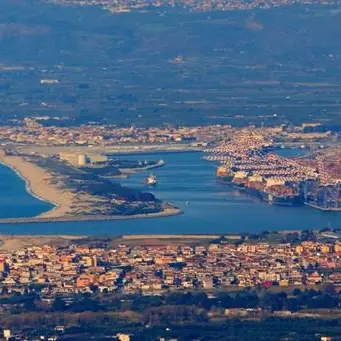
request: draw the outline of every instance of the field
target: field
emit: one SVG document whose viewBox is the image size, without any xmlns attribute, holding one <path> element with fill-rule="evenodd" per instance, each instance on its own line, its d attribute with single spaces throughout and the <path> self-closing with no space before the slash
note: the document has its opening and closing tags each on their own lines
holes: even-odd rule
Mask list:
<svg viewBox="0 0 341 341">
<path fill-rule="evenodd" d="M 262 10 L 208 13 L 192 13 L 184 11 L 159 9 L 150 12 L 115 14 L 93 7 L 60 7 L 34 0 L 3 0 L 0 16 L 0 102 L 3 121 L 28 115 L 46 115 L 71 118 L 63 120 L 45 122 L 62 125 L 77 124 L 88 121 L 115 123 L 119 125 L 140 125 L 230 123 L 242 126 L 249 123 L 270 124 L 282 122 L 321 121 L 336 128 L 340 123 L 341 92 L 340 77 L 341 42 L 338 38 L 341 33 L 341 11 L 331 6 L 294 6 Z M 58 80 L 58 84 L 40 84 L 43 79 Z"/>
</svg>

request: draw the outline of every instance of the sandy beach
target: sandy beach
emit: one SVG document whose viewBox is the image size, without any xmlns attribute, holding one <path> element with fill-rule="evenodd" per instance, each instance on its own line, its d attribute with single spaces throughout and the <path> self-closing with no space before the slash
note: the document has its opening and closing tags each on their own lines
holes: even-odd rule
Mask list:
<svg viewBox="0 0 341 341">
<path fill-rule="evenodd" d="M 0 235 L 0 252 L 12 252 L 16 250 L 29 247 L 49 245 L 60 246 L 66 246 L 68 245 L 76 240 L 80 240 L 86 238 L 86 236 L 59 235 L 15 235 L 17 236 L 9 235 Z"/>
<path fill-rule="evenodd" d="M 182 211 L 168 204 L 164 204 L 164 208 L 161 212 L 146 214 L 140 214 L 127 216 L 109 215 L 95 215 L 75 214 L 75 206 L 83 201 L 79 198 L 95 201 L 96 199 L 84 194 L 80 195 L 60 188 L 52 183 L 53 178 L 53 174 L 40 167 L 36 164 L 27 160 L 24 156 L 8 155 L 0 148 L 0 162 L 14 171 L 25 181 L 27 191 L 36 197 L 43 201 L 51 203 L 54 207 L 50 210 L 41 214 L 37 217 L 7 218 L 0 219 L 0 224 L 32 223 L 47 222 L 78 221 L 90 221 L 111 220 L 130 219 L 151 218 L 171 216 L 181 214 Z"/>
<path fill-rule="evenodd" d="M 167 208 L 160 212 L 146 214 L 124 215 L 76 215 L 54 216 L 50 217 L 45 215 L 41 215 L 36 217 L 16 218 L 4 218 L 0 219 L 0 225 L 5 224 L 24 224 L 35 223 L 70 222 L 93 221 L 93 222 L 113 220 L 124 220 L 154 218 L 163 218 L 180 215 L 183 211 L 175 207 L 173 208 Z"/>
<path fill-rule="evenodd" d="M 19 156 L 6 155 L 4 151 L 0 149 L 0 162 L 5 165 L 13 169 L 26 183 L 26 189 L 33 195 L 44 201 L 51 203 L 55 207 L 48 211 L 43 213 L 38 217 L 45 218 L 52 218 L 61 217 L 67 215 L 75 198 L 74 194 L 63 190 L 51 184 L 52 175 L 44 169 L 33 163 L 28 161 L 23 157 Z"/>
</svg>

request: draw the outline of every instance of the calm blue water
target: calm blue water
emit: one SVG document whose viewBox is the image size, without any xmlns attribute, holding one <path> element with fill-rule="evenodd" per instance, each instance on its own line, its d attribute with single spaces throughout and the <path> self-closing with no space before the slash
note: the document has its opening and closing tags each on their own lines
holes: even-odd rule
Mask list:
<svg viewBox="0 0 341 341">
<path fill-rule="evenodd" d="M 28 217 L 37 215 L 53 207 L 51 204 L 41 201 L 28 193 L 25 188 L 25 181 L 16 175 L 11 169 L 0 164 L 0 218 L 7 217 Z"/>
<path fill-rule="evenodd" d="M 328 212 L 322 212 L 306 207 L 287 207 L 271 206 L 252 197 L 240 193 L 216 182 L 215 175 L 215 164 L 201 160 L 201 153 L 165 153 L 156 155 L 124 156 L 124 158 L 141 159 L 154 159 L 159 158 L 165 160 L 167 165 L 152 172 L 158 177 L 158 186 L 152 189 L 144 188 L 143 181 L 148 174 L 144 173 L 136 174 L 127 179 L 119 180 L 128 186 L 150 190 L 159 198 L 173 203 L 184 210 L 184 214 L 176 217 L 119 221 L 33 224 L 11 225 L 0 225 L 0 233 L 26 234 L 92 234 L 109 235 L 151 233 L 223 233 L 270 230 L 314 228 L 322 228 L 328 226 L 341 227 L 341 214 Z M 9 184 L 1 188 L 0 197 L 0 209 L 2 217 L 6 215 L 6 211 L 17 212 L 19 216 L 28 216 L 45 209 L 46 205 L 25 194 L 24 183 L 8 170 L 1 168 L 2 180 Z M 189 200 L 189 205 L 184 204 Z M 19 203 L 19 209 L 15 210 Z"/>
</svg>

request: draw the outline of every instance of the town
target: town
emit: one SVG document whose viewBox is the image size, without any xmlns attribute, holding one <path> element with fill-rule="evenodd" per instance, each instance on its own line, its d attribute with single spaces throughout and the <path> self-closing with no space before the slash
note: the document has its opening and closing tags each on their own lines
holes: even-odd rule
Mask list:
<svg viewBox="0 0 341 341">
<path fill-rule="evenodd" d="M 341 284 L 341 274 L 337 271 L 341 266 L 341 242 L 325 242 L 308 240 L 295 244 L 289 242 L 276 244 L 265 242 L 230 243 L 223 238 L 206 245 L 191 246 L 182 244 L 140 245 L 132 246 L 120 244 L 113 248 L 91 247 L 84 245 L 71 244 L 67 247 L 59 247 L 47 245 L 16 250 L 1 256 L 0 263 L 2 292 L 24 292 L 25 288 L 34 283 L 44 286 L 41 294 L 51 297 L 61 294 L 105 292 L 119 291 L 126 293 L 141 291 L 147 294 L 169 290 L 208 289 L 238 287 L 271 286 L 290 287 L 288 286 L 309 287 L 329 283 L 337 285 Z M 336 238 L 332 233 L 325 233 L 325 238 Z"/>
<path fill-rule="evenodd" d="M 58 126 L 59 120 L 49 116 L 38 116 L 34 117 L 26 117 L 21 120 L 13 120 L 10 124 L 0 126 L 0 142 L 5 143 L 13 143 L 30 145 L 53 146 L 76 146 L 99 147 L 112 147 L 117 145 L 142 144 L 150 145 L 155 144 L 161 144 L 171 146 L 177 144 L 194 147 L 205 147 L 210 143 L 215 143 L 225 140 L 241 130 L 228 124 L 222 125 L 151 127 L 137 127 L 133 125 L 128 127 L 119 127 L 108 124 L 86 124 L 79 126 Z M 258 127 L 251 125 L 247 129 L 263 136 L 273 137 L 278 146 L 289 143 L 299 147 L 320 144 L 325 147 L 328 143 L 336 144 L 339 135 L 328 130 L 320 123 L 305 123 L 295 126 L 290 124 L 267 127 Z"/>
<path fill-rule="evenodd" d="M 263 9 L 268 9 L 272 7 L 285 6 L 296 4 L 298 1 L 290 0 L 271 0 L 265 1 L 255 0 L 251 1 L 233 0 L 223 0 L 217 1 L 209 0 L 203 1 L 185 0 L 177 3 L 175 0 L 155 0 L 151 1 L 141 0 L 137 1 L 125 0 L 116 1 L 110 0 L 85 0 L 81 1 L 77 0 L 54 0 L 55 3 L 66 5 L 98 6 L 102 6 L 110 10 L 115 13 L 118 12 L 140 11 L 152 8 L 172 8 L 180 6 L 196 11 L 217 11 L 240 10 L 249 10 L 258 8 Z M 336 0 L 332 1 L 325 1 L 309 0 L 307 1 L 299 1 L 298 3 L 311 4 L 335 4 L 340 3 Z"/>
<path fill-rule="evenodd" d="M 190 236 L 162 238 L 155 236 L 124 236 L 117 239 L 99 238 L 75 238 L 43 245 L 43 242 L 22 248 L 4 249 L 0 258 L 1 281 L 0 312 L 12 317 L 25 319 L 20 326 L 0 318 L 4 327 L 3 333 L 6 340 L 64 340 L 63 334 L 71 332 L 75 322 L 69 313 L 77 313 L 79 330 L 87 330 L 84 323 L 91 325 L 103 320 L 102 334 L 110 324 L 116 340 L 138 340 L 126 325 L 132 316 L 125 322 L 119 322 L 115 330 L 112 326 L 113 320 L 108 315 L 111 310 L 123 315 L 132 310 L 141 315 L 138 322 L 157 326 L 163 320 L 175 325 L 180 322 L 194 323 L 216 319 L 255 319 L 292 317 L 299 318 L 326 318 L 328 307 L 331 317 L 339 316 L 339 300 L 341 280 L 341 244 L 337 231 L 325 229 L 320 231 L 307 231 L 287 233 L 272 233 L 266 232 L 256 235 L 198 236 Z M 45 329 L 35 327 L 39 337 L 27 334 L 26 328 L 36 324 L 35 315 L 29 317 L 24 313 L 45 311 Z M 321 336 L 318 340 L 340 340 L 327 336 Z M 11 244 L 11 238 L 7 236 L 4 245 L 14 245 L 16 241 Z M 152 340 L 178 340 L 161 336 Z M 169 309 L 177 309 L 176 317 L 169 313 Z M 140 327 L 136 327 L 135 335 Z"/>
<path fill-rule="evenodd" d="M 149 144 L 156 143 L 176 143 L 193 142 L 197 140 L 216 139 L 218 136 L 223 137 L 231 132 L 231 125 L 224 125 L 171 128 L 159 127 L 141 128 L 132 126 L 124 128 L 120 128 L 113 125 L 93 125 L 89 124 L 80 126 L 76 126 L 58 127 L 58 120 L 54 121 L 55 125 L 49 126 L 43 125 L 50 117 L 39 117 L 27 118 L 20 121 L 15 122 L 16 125 L 0 126 L 0 140 L 17 143 L 46 145 L 69 146 L 112 146 L 116 144 L 143 143 Z"/>
</svg>

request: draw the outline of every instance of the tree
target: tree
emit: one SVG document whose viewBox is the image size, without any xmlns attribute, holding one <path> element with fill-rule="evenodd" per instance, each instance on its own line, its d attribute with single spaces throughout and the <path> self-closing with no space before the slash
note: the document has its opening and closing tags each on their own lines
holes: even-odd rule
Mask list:
<svg viewBox="0 0 341 341">
<path fill-rule="evenodd" d="M 262 299 L 261 300 L 260 305 L 265 309 L 269 309 L 272 311 L 277 311 L 283 309 L 284 299 L 283 295 L 278 294 L 266 293 Z"/>
<path fill-rule="evenodd" d="M 301 241 L 316 241 L 316 236 L 314 232 L 310 230 L 303 230 L 301 233 Z"/>
</svg>

